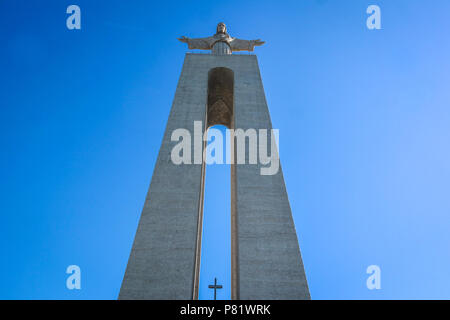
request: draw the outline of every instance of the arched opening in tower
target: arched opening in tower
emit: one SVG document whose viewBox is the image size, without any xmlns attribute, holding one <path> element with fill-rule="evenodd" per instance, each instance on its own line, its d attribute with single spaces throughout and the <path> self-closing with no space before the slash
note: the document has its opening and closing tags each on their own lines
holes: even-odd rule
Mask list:
<svg viewBox="0 0 450 320">
<path fill-rule="evenodd" d="M 209 288 L 216 278 L 223 289 L 217 289 L 217 299 L 231 299 L 231 269 L 231 221 L 230 216 L 232 203 L 231 198 L 231 170 L 230 159 L 231 155 L 230 144 L 230 129 L 234 127 L 233 108 L 233 102 L 234 76 L 233 71 L 227 68 L 218 67 L 210 70 L 208 77 L 208 94 L 206 110 L 207 132 L 208 139 L 205 154 L 205 167 L 203 222 L 199 287 L 199 299 L 209 300 L 214 298 L 214 289 Z"/>
<path fill-rule="evenodd" d="M 223 125 L 229 128 L 233 128 L 233 110 L 234 106 L 233 102 L 234 98 L 234 74 L 232 70 L 224 67 L 218 67 L 210 70 L 208 76 L 208 86 L 207 109 L 207 126 L 210 127 L 216 125 Z"/>
</svg>

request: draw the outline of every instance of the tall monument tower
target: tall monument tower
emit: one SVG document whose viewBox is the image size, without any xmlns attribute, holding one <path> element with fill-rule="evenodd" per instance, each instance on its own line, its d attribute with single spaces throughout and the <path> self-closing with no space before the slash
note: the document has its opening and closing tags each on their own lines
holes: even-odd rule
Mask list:
<svg viewBox="0 0 450 320">
<path fill-rule="evenodd" d="M 211 126 L 222 124 L 231 129 L 254 130 L 266 129 L 270 132 L 272 126 L 256 56 L 231 54 L 236 51 L 253 51 L 254 47 L 265 43 L 259 40 L 242 40 L 229 36 L 224 23 L 218 23 L 216 34 L 210 37 L 194 39 L 183 37 L 178 40 L 188 44 L 189 49 L 211 50 L 210 54 L 187 53 L 166 128 L 119 295 L 119 299 L 198 299 L 204 188 L 205 166 L 203 153 L 206 143 L 196 127 L 201 120 L 203 133 Z M 310 296 L 281 167 L 275 174 L 261 175 L 262 164 L 243 164 L 236 160 L 236 144 L 234 136 L 231 140 L 231 177 L 231 299 L 309 299 Z M 174 164 L 171 157 L 172 149 L 179 141 L 173 141 L 172 132 L 181 127 L 193 133 L 192 149 L 193 163 Z M 249 150 L 245 149 L 245 157 L 249 158 Z M 199 156 L 198 145 L 202 150 Z"/>
</svg>

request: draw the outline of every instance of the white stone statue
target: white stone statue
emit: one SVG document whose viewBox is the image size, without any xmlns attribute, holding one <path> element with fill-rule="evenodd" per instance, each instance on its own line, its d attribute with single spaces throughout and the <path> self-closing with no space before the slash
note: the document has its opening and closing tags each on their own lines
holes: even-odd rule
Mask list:
<svg viewBox="0 0 450 320">
<path fill-rule="evenodd" d="M 227 32 L 226 25 L 221 22 L 217 25 L 217 32 L 213 36 L 204 38 L 196 38 L 192 39 L 183 36 L 177 40 L 188 44 L 188 48 L 191 49 L 212 50 L 216 54 L 230 54 L 235 51 L 253 51 L 255 46 L 259 46 L 265 43 L 259 39 L 255 40 L 243 40 L 231 37 Z"/>
</svg>

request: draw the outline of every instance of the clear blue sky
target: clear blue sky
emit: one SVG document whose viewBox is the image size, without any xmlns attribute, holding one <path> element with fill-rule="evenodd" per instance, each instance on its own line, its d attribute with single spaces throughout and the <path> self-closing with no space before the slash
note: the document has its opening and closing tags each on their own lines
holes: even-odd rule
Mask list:
<svg viewBox="0 0 450 320">
<path fill-rule="evenodd" d="M 186 47 L 175 39 L 182 35 L 193 37 L 212 35 L 218 21 L 225 21 L 232 36 L 263 39 L 268 43 L 256 49 L 274 127 L 280 129 L 280 155 L 311 293 L 313 299 L 450 298 L 450 41 L 449 0 L 246 1 L 60 1 L 1 0 L 0 4 L 0 147 L 0 216 L 0 299 L 116 299 L 172 102 Z M 205 288 L 217 276 L 224 287 L 218 298 L 229 297 L 229 166 L 209 166 L 207 174 L 207 191 L 202 272 L 201 298 L 212 298 L 212 291 Z M 82 30 L 72 32 L 66 28 L 66 7 L 72 3 L 82 7 Z M 66 290 L 66 268 L 73 263 L 82 267 L 82 290 Z M 381 6 L 382 30 L 369 31 L 366 27 L 366 9 L 371 3 Z M 366 268 L 373 264 L 381 266 L 381 291 L 366 289 Z"/>
</svg>

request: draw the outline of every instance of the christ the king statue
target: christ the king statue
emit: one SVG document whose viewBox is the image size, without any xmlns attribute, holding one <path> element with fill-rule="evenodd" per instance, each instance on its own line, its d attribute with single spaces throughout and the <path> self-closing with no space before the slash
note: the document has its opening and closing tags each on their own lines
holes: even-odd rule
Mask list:
<svg viewBox="0 0 450 320">
<path fill-rule="evenodd" d="M 180 41 L 188 44 L 188 49 L 212 50 L 212 53 L 221 55 L 224 54 L 230 54 L 235 51 L 253 51 L 255 46 L 259 46 L 265 43 L 259 39 L 255 40 L 243 40 L 231 37 L 227 32 L 226 25 L 221 22 L 217 26 L 216 34 L 210 37 L 202 38 L 191 38 L 183 37 L 179 38 Z"/>
</svg>

